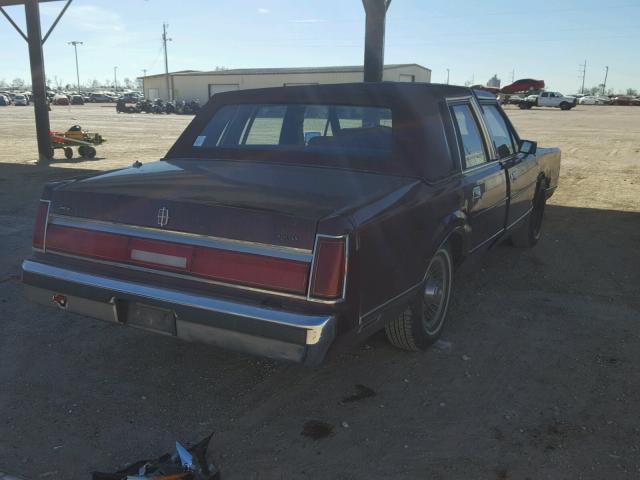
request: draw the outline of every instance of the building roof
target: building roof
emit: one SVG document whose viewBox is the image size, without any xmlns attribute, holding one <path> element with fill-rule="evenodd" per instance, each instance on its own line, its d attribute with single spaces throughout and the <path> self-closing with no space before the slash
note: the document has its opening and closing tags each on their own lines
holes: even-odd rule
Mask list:
<svg viewBox="0 0 640 480">
<path fill-rule="evenodd" d="M 212 75 L 255 75 L 278 74 L 301 74 L 324 73 L 336 73 L 363 72 L 364 69 L 362 65 L 354 66 L 341 66 L 307 67 L 275 68 L 253 68 L 229 69 L 208 71 L 190 70 L 186 70 L 168 73 L 173 76 L 189 76 Z M 388 64 L 383 67 L 386 70 L 408 67 L 416 67 L 430 72 L 431 70 L 418 64 Z M 147 75 L 141 78 L 149 78 L 163 76 L 165 74 Z"/>
</svg>

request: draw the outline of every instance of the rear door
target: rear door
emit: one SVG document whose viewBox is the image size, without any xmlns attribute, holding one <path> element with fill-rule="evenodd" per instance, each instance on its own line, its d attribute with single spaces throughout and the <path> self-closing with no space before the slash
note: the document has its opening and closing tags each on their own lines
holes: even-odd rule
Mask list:
<svg viewBox="0 0 640 480">
<path fill-rule="evenodd" d="M 519 141 L 515 132 L 504 113 L 495 103 L 483 103 L 482 108 L 484 120 L 498 160 L 507 173 L 509 200 L 506 225 L 507 229 L 513 226 L 531 211 L 539 170 L 538 162 L 535 155 L 526 155 L 518 152 Z"/>
<path fill-rule="evenodd" d="M 493 159 L 492 145 L 487 144 L 483 125 L 480 119 L 480 113 L 476 103 L 470 98 L 449 100 L 449 109 L 456 134 L 459 154 L 463 173 L 464 184 L 463 188 L 466 211 L 471 228 L 470 239 L 470 250 L 473 251 L 487 245 L 504 231 L 507 203 L 507 184 L 503 168 L 499 162 Z"/>
<path fill-rule="evenodd" d="M 547 106 L 551 106 L 551 101 L 550 97 L 551 93 L 549 92 L 543 92 L 539 95 L 538 100 L 538 106 L 543 107 Z"/>
</svg>

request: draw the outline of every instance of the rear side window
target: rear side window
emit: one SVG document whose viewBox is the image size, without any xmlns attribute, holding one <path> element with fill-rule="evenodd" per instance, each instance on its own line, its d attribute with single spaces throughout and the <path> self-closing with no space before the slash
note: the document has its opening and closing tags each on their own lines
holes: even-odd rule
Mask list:
<svg viewBox="0 0 640 480">
<path fill-rule="evenodd" d="M 495 105 L 482 105 L 485 120 L 491 139 L 500 158 L 504 158 L 513 155 L 515 152 L 513 137 L 507 124 L 503 116 Z"/>
<path fill-rule="evenodd" d="M 451 107 L 452 115 L 459 140 L 464 168 L 469 168 L 477 166 L 487 162 L 487 155 L 478 122 L 469 105 L 464 104 L 460 105 L 455 105 Z"/>
</svg>

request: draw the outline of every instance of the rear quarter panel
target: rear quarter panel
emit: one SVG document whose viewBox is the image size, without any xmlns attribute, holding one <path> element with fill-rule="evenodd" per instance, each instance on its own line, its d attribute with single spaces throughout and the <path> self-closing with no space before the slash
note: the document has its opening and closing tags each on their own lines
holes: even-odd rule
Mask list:
<svg viewBox="0 0 640 480">
<path fill-rule="evenodd" d="M 449 233 L 457 228 L 464 228 L 465 220 L 461 213 L 462 191 L 456 179 L 437 186 L 429 185 L 418 181 L 351 213 L 349 217 L 355 227 L 356 256 L 353 266 L 358 269 L 359 289 L 359 318 L 362 323 L 368 323 L 369 317 L 384 306 L 416 286 L 422 281 L 428 263 L 433 254 Z"/>
</svg>

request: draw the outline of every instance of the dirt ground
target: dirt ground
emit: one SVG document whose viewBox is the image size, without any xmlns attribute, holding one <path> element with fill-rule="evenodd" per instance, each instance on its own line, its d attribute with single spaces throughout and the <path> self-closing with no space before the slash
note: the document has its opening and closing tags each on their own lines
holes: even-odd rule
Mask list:
<svg viewBox="0 0 640 480">
<path fill-rule="evenodd" d="M 191 117 L 116 114 L 113 106 L 52 107 L 52 129 L 64 129 L 75 123 L 103 134 L 108 140 L 94 161 L 56 162 L 50 168 L 33 166 L 35 147 L 32 109 L 16 107 L 0 108 L 0 340 L 0 470 L 29 478 L 88 479 L 92 470 L 112 470 L 133 461 L 170 451 L 175 441 L 191 444 L 214 432 L 210 453 L 225 479 L 374 479 L 640 479 L 640 107 L 580 107 L 568 112 L 556 110 L 507 111 L 523 137 L 563 149 L 560 187 L 547 207 L 543 239 L 533 250 L 523 251 L 502 244 L 457 272 L 455 296 L 443 340 L 428 352 L 413 354 L 393 349 L 381 335 L 315 369 L 263 360 L 179 341 L 60 312 L 24 301 L 18 276 L 21 259 L 29 255 L 32 220 L 42 182 L 90 170 L 104 170 L 160 158 Z M 300 435 L 307 421 L 324 421 L 330 426 L 327 437 L 316 440 Z M 348 399 L 360 390 L 368 393 L 358 400 Z"/>
</svg>

